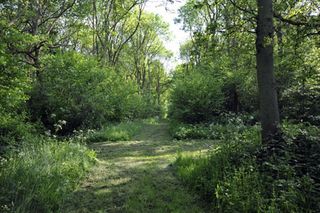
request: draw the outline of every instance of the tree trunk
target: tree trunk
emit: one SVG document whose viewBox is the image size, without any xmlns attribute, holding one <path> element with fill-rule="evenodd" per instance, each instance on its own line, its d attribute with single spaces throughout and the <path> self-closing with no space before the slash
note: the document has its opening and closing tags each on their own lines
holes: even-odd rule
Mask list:
<svg viewBox="0 0 320 213">
<path fill-rule="evenodd" d="M 278 131 L 279 117 L 279 112 L 274 73 L 273 43 L 274 26 L 273 25 L 273 9 L 272 0 L 257 0 L 258 6 L 257 32 L 256 45 L 257 72 L 259 95 L 260 112 L 260 116 L 262 128 L 262 141 L 265 143 L 269 142 Z"/>
</svg>

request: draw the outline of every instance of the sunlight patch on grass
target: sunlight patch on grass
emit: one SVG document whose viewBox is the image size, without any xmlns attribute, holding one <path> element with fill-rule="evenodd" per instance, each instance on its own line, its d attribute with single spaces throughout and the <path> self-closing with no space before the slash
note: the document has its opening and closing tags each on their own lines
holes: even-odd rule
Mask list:
<svg viewBox="0 0 320 213">
<path fill-rule="evenodd" d="M 99 190 L 95 191 L 95 195 L 97 195 L 97 196 L 109 193 L 112 193 L 112 190 L 109 188 L 100 188 L 102 189 L 97 189 Z"/>
<path fill-rule="evenodd" d="M 171 140 L 168 131 L 168 126 L 162 123 L 144 125 L 140 133 L 130 141 L 126 141 L 94 143 L 89 146 L 97 151 L 99 162 L 93 170 L 91 174 L 83 184 L 83 189 L 77 191 L 68 209 L 68 212 L 174 212 L 203 212 L 198 200 L 183 187 L 174 175 L 173 167 L 171 166 L 180 154 L 187 155 L 201 155 L 217 144 L 217 141 L 208 140 L 182 141 Z"/>
<path fill-rule="evenodd" d="M 110 184 L 114 186 L 121 185 L 128 183 L 131 179 L 130 177 L 124 177 L 122 178 L 118 178 L 110 181 Z"/>
<path fill-rule="evenodd" d="M 172 172 L 167 169 L 158 170 L 154 170 L 154 168 L 149 168 L 147 174 L 141 178 L 139 180 L 132 189 L 133 191 L 129 197 L 125 204 L 125 211 L 134 213 L 135 212 L 190 212 L 203 212 L 201 208 L 196 205 L 196 201 L 195 197 L 186 192 L 176 179 L 173 177 Z"/>
</svg>

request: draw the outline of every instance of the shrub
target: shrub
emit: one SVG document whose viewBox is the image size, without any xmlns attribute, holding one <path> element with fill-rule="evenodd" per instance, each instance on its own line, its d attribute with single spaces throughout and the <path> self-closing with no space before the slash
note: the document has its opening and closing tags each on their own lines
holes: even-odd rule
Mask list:
<svg viewBox="0 0 320 213">
<path fill-rule="evenodd" d="M 263 190 L 264 184 L 263 186 L 261 175 L 257 170 L 254 162 L 249 161 L 235 169 L 233 172 L 227 174 L 215 187 L 216 191 L 215 198 L 216 196 L 216 208 L 224 211 L 225 212 L 260 212 L 264 207 Z"/>
<path fill-rule="evenodd" d="M 12 116 L 10 114 L 2 115 L 0 113 L 0 155 L 2 155 L 12 148 L 19 147 L 17 146 L 21 145 L 22 141 L 27 140 L 27 139 L 32 137 L 32 135 L 36 134 L 36 132 L 35 125 L 32 125 L 26 122 L 24 116 L 20 115 Z"/>
<path fill-rule="evenodd" d="M 96 59 L 90 57 L 86 57 L 78 53 L 72 52 L 47 56 L 44 60 L 45 65 L 41 74 L 41 81 L 38 81 L 31 93 L 30 107 L 33 120 L 41 120 L 49 130 L 54 131 L 55 125 L 60 121 L 66 121 L 65 127 L 57 133 L 61 134 L 72 133 L 73 129 L 86 128 L 100 128 L 103 123 L 118 121 L 140 117 L 145 117 L 146 101 L 144 97 L 138 93 L 138 89 L 136 83 L 130 80 L 126 80 L 119 75 L 111 68 L 105 67 L 101 67 Z"/>
<path fill-rule="evenodd" d="M 203 156 L 192 157 L 188 156 L 179 156 L 176 161 L 177 167 L 177 172 L 183 181 L 190 185 L 194 189 L 200 192 L 204 198 L 211 200 L 213 196 L 215 196 L 216 191 L 216 187 L 218 183 L 226 178 L 228 174 L 233 172 L 237 168 L 241 165 L 241 162 L 245 162 L 248 160 L 252 160 L 250 153 L 253 154 L 256 149 L 259 142 L 259 137 L 254 138 L 257 139 L 254 143 L 250 143 L 250 140 L 242 140 L 234 138 L 235 141 L 221 144 L 210 152 L 210 154 Z M 252 130 L 252 135 L 255 134 L 255 130 Z"/>
<path fill-rule="evenodd" d="M 176 121 L 171 121 L 170 128 L 171 135 L 176 139 L 180 140 L 185 139 L 201 139 L 224 140 L 231 140 L 240 136 L 244 136 L 243 133 L 252 131 L 250 129 L 256 129 L 253 132 L 257 133 L 260 128 L 256 125 L 252 126 L 246 125 L 245 120 L 250 124 L 255 124 L 253 116 L 225 114 L 215 118 L 213 122 L 205 124 L 186 124 L 180 123 Z"/>
<path fill-rule="evenodd" d="M 1 159 L 0 188 L 0 208 L 1 212 L 48 212 L 57 211 L 60 205 L 69 193 L 73 191 L 79 181 L 85 174 L 95 160 L 95 153 L 87 148 L 83 145 L 69 141 L 60 142 L 50 139 L 34 139 L 34 143 L 26 143 L 20 148 L 19 153 L 15 152 L 11 154 L 5 159 Z"/>
<path fill-rule="evenodd" d="M 303 126 L 300 124 L 300 128 L 298 132 L 293 128 L 290 134 L 283 135 L 280 139 L 271 142 L 263 146 L 259 151 L 257 156 L 259 161 L 259 170 L 265 177 L 265 181 L 273 184 L 274 192 L 277 201 L 276 206 L 283 212 L 293 211 L 298 212 L 315 212 L 320 209 L 320 181 L 319 177 L 320 173 L 320 154 L 320 137 L 313 135 L 316 129 L 312 127 L 301 128 Z M 297 125 L 291 125 L 292 127 L 297 127 Z M 286 132 L 289 129 L 284 128 Z M 319 133 L 319 128 L 317 132 Z"/>
<path fill-rule="evenodd" d="M 175 80 L 172 92 L 170 97 L 171 101 L 171 104 L 169 108 L 169 114 L 171 118 L 177 120 L 181 122 L 190 123 L 194 123 L 203 122 L 211 120 L 213 116 L 218 115 L 222 110 L 224 96 L 221 90 L 221 83 L 212 77 L 197 72 L 193 72 Z"/>
<path fill-rule="evenodd" d="M 283 129 L 286 134 L 279 134 L 277 139 L 265 145 L 260 145 L 260 136 L 254 127 L 248 128 L 241 132 L 237 132 L 231 137 L 227 136 L 223 143 L 208 154 L 199 156 L 179 156 L 176 162 L 177 172 L 182 181 L 199 194 L 206 200 L 211 203 L 214 211 L 233 212 L 318 212 L 320 200 L 320 180 L 319 182 L 320 168 L 319 156 L 320 150 L 319 129 L 313 126 L 295 125 L 285 123 Z"/>
<path fill-rule="evenodd" d="M 30 37 L 22 34 L 10 26 L 8 22 L 2 19 L 0 22 L 0 91 L 0 155 L 4 154 L 8 147 L 20 142 L 28 133 L 31 129 L 30 125 L 25 125 L 25 116 L 21 115 L 24 108 L 25 102 L 29 98 L 26 94 L 29 90 L 31 86 L 31 76 L 30 74 L 33 69 L 27 66 L 22 60 L 18 60 L 16 54 L 10 54 L 8 43 L 22 44 L 26 42 L 30 42 Z"/>
<path fill-rule="evenodd" d="M 320 79 L 319 74 L 308 79 L 306 84 L 296 85 L 290 87 L 285 90 L 280 100 L 280 106 L 283 105 L 281 114 L 283 117 L 287 117 L 294 120 L 299 121 L 309 122 L 315 125 L 320 125 L 320 116 L 316 116 L 320 114 L 319 106 L 320 104 L 320 92 L 319 81 Z"/>
<path fill-rule="evenodd" d="M 170 126 L 170 130 L 172 137 L 179 140 L 186 139 L 205 139 L 209 138 L 209 133 L 210 135 L 209 128 L 204 125 L 200 125 L 184 124 L 180 124 L 173 122 Z"/>
</svg>

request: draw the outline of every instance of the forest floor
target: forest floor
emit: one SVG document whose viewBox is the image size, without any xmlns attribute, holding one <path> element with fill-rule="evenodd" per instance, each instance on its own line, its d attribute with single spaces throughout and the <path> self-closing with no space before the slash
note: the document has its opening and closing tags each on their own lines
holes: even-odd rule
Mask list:
<svg viewBox="0 0 320 213">
<path fill-rule="evenodd" d="M 215 144 L 215 141 L 202 140 L 196 141 L 180 141 L 172 140 L 170 136 L 167 123 L 162 122 L 155 124 L 144 124 L 141 131 L 132 141 L 110 142 L 96 143 L 89 146 L 97 152 L 98 158 L 98 162 L 81 185 L 65 203 L 62 210 L 64 212 L 193 212 L 206 212 L 202 203 L 198 198 L 184 187 L 175 176 L 173 164 L 178 154 L 200 154 L 207 151 L 210 146 Z"/>
</svg>

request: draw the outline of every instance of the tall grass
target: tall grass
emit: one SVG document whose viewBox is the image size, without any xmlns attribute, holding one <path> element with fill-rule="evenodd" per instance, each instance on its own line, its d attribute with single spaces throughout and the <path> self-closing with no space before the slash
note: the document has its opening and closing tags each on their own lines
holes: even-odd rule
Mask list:
<svg viewBox="0 0 320 213">
<path fill-rule="evenodd" d="M 194 190 L 203 198 L 209 202 L 214 202 L 216 206 L 221 205 L 220 200 L 214 198 L 221 197 L 221 184 L 225 180 L 239 168 L 239 172 L 242 171 L 241 167 L 244 162 L 251 162 L 252 160 L 251 154 L 255 151 L 259 144 L 258 140 L 259 136 L 258 129 L 251 129 L 249 132 L 252 138 L 256 138 L 255 143 L 248 143 L 248 141 L 244 140 L 240 143 L 236 143 L 232 142 L 228 143 L 222 143 L 214 149 L 209 152 L 209 154 L 203 154 L 199 156 L 179 155 L 176 161 L 177 169 L 177 173 L 181 180 L 188 185 Z"/>
<path fill-rule="evenodd" d="M 266 145 L 260 145 L 259 131 L 253 127 L 249 127 L 245 130 L 237 133 L 230 138 L 229 136 L 217 147 L 209 153 L 196 156 L 180 155 L 176 161 L 176 167 L 177 173 L 181 180 L 204 199 L 212 206 L 212 211 L 221 212 L 319 212 L 320 208 L 320 183 L 319 179 L 320 171 L 320 146 L 319 129 L 313 126 L 293 125 L 284 122 L 283 128 L 284 132 L 278 140 Z"/>
<path fill-rule="evenodd" d="M 94 131 L 88 134 L 87 139 L 88 142 L 95 142 L 116 141 L 127 141 L 137 134 L 142 127 L 142 122 L 140 121 L 126 121 L 128 122 L 123 122 L 116 124 L 110 124 L 97 131 Z"/>
<path fill-rule="evenodd" d="M 71 191 L 72 192 L 86 172 L 95 161 L 95 152 L 87 148 L 84 145 L 70 141 L 59 142 L 52 139 L 39 139 L 33 143 L 27 143 L 23 145 L 18 152 L 12 153 L 5 159 L 1 159 L 0 170 L 1 168 L 0 179 L 0 212 L 53 212 L 58 211 L 60 205 Z"/>
</svg>

